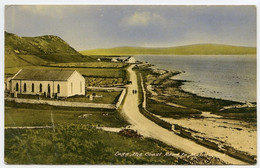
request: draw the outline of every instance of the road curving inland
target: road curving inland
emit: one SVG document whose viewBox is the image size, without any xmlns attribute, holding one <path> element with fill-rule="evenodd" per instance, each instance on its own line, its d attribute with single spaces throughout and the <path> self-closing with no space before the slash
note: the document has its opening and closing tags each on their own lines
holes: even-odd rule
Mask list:
<svg viewBox="0 0 260 168">
<path fill-rule="evenodd" d="M 132 124 L 132 128 L 136 130 L 144 136 L 153 138 L 159 140 L 180 150 L 186 153 L 194 155 L 199 153 L 206 152 L 208 155 L 217 157 L 228 163 L 236 165 L 247 165 L 248 163 L 239 160 L 217 151 L 210 149 L 198 144 L 191 140 L 181 137 L 177 135 L 173 132 L 162 127 L 156 124 L 141 114 L 138 107 L 138 94 L 142 93 L 133 94 L 133 90 L 138 90 L 137 77 L 136 73 L 132 69 L 135 65 L 131 65 L 127 70 L 129 73 L 130 80 L 132 81 L 132 84 L 127 86 L 128 88 L 126 97 L 122 108 L 122 112 L 128 121 Z"/>
</svg>

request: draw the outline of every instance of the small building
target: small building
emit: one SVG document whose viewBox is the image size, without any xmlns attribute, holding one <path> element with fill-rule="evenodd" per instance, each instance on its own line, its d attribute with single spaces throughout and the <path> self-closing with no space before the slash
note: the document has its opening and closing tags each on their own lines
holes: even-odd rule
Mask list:
<svg viewBox="0 0 260 168">
<path fill-rule="evenodd" d="M 123 61 L 126 63 L 136 63 L 136 59 L 134 57 L 130 56 L 128 58 Z"/>
<path fill-rule="evenodd" d="M 118 62 L 118 59 L 117 58 L 113 58 L 112 57 L 111 62 Z"/>
<path fill-rule="evenodd" d="M 45 95 L 48 97 L 68 97 L 76 95 L 85 95 L 85 79 L 80 73 L 75 70 L 50 70 L 24 69 L 20 69 L 10 80 L 10 92 L 13 93 L 23 94 L 38 95 Z"/>
</svg>

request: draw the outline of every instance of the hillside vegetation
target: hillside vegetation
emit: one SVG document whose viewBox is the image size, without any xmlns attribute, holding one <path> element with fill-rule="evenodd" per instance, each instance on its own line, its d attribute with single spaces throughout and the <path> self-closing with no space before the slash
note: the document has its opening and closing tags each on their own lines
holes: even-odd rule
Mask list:
<svg viewBox="0 0 260 168">
<path fill-rule="evenodd" d="M 31 65 L 43 65 L 48 63 L 65 62 L 76 62 L 89 61 L 88 57 L 83 56 L 63 40 L 60 37 L 49 35 L 34 37 L 20 37 L 14 34 L 9 33 L 5 31 L 5 66 L 8 67 L 26 66 Z"/>
<path fill-rule="evenodd" d="M 120 47 L 105 49 L 99 49 L 80 51 L 83 55 L 239 55 L 252 54 L 256 54 L 256 48 L 254 47 L 249 47 L 233 46 L 229 45 L 211 44 L 198 44 L 194 45 L 191 45 L 175 47 L 161 48 L 153 48 L 131 47 Z"/>
</svg>

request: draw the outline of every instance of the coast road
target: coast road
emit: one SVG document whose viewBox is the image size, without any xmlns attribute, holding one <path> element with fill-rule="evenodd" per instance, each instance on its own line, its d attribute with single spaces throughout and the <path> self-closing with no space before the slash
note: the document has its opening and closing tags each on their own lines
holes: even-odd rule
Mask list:
<svg viewBox="0 0 260 168">
<path fill-rule="evenodd" d="M 133 90 L 138 90 L 137 77 L 136 73 L 131 69 L 135 66 L 131 65 L 127 70 L 129 73 L 132 84 L 128 85 L 128 89 L 124 104 L 122 110 L 122 112 L 127 119 L 132 125 L 132 128 L 136 130 L 141 134 L 144 136 L 153 138 L 159 140 L 180 150 L 181 150 L 186 153 L 191 154 L 195 154 L 199 153 L 206 152 L 208 155 L 217 157 L 228 163 L 237 165 L 240 164 L 244 164 L 243 165 L 247 164 L 247 163 L 231 157 L 222 153 L 216 151 L 205 147 L 198 144 L 188 139 L 183 138 L 173 133 L 173 132 L 161 127 L 148 119 L 140 113 L 138 106 L 138 94 L 143 94 L 141 93 L 133 94 Z"/>
</svg>

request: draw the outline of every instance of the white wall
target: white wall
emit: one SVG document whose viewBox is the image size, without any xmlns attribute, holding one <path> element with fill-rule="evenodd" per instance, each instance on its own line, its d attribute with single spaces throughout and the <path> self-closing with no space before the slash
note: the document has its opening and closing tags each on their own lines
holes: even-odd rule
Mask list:
<svg viewBox="0 0 260 168">
<path fill-rule="evenodd" d="M 11 92 L 14 93 L 16 89 L 16 84 L 17 82 L 19 86 L 18 91 L 18 93 L 27 94 L 32 94 L 34 95 L 39 94 L 43 94 L 45 91 L 47 94 L 48 90 L 48 83 L 50 86 L 51 92 L 51 94 L 56 93 L 57 93 L 57 89 L 58 83 L 60 86 L 60 93 L 57 95 L 61 97 L 66 97 L 68 96 L 67 81 L 28 81 L 12 80 L 11 83 Z M 26 93 L 24 90 L 24 83 L 26 83 Z M 34 85 L 34 92 L 32 92 L 32 82 Z M 42 84 L 42 92 L 40 92 L 40 84 Z"/>
<path fill-rule="evenodd" d="M 68 89 L 67 87 L 68 96 L 79 95 L 85 95 L 85 78 L 80 74 L 76 71 L 75 71 L 68 80 Z M 72 86 L 71 84 L 72 82 Z"/>
</svg>

